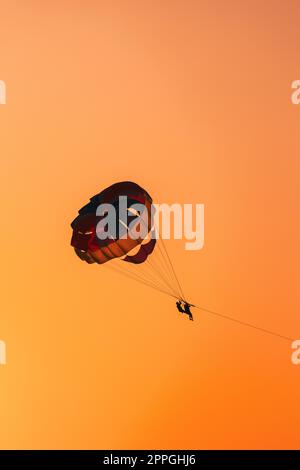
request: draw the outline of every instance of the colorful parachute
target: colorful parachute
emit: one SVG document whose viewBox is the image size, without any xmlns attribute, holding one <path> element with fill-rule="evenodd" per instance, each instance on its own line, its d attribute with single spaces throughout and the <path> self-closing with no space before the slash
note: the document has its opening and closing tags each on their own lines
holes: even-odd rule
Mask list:
<svg viewBox="0 0 300 470">
<path fill-rule="evenodd" d="M 136 203 L 142 204 L 148 213 L 149 226 L 147 232 L 148 234 L 151 229 L 151 209 L 152 199 L 146 191 L 136 184 L 131 182 L 121 182 L 113 185 L 91 198 L 90 202 L 85 206 L 79 210 L 79 214 L 72 223 L 73 233 L 71 244 L 74 248 L 77 255 L 88 263 L 97 263 L 102 264 L 115 258 L 124 257 L 124 261 L 138 264 L 144 262 L 154 249 L 156 241 L 153 237 L 146 245 L 141 245 L 139 250 L 133 256 L 124 256 L 143 242 L 143 238 L 134 239 L 130 236 L 130 232 L 124 221 L 118 219 L 119 197 L 127 196 L 127 210 L 130 211 L 130 206 Z M 96 211 L 100 204 L 108 204 L 112 204 L 116 210 L 117 219 L 116 226 L 117 228 L 120 221 L 124 231 L 118 234 L 117 238 L 112 237 L 101 240 L 97 237 L 96 228 L 102 217 L 96 215 Z M 127 216 L 134 218 L 134 215 L 127 214 Z"/>
<path fill-rule="evenodd" d="M 159 290 L 176 298 L 184 298 L 179 282 L 169 256 L 162 240 L 157 240 L 157 233 L 153 237 L 154 232 L 153 221 L 151 215 L 153 208 L 151 195 L 136 183 L 127 181 L 114 184 L 92 197 L 88 203 L 78 211 L 78 215 L 71 224 L 73 231 L 71 243 L 78 257 L 89 264 L 96 263 L 110 267 L 117 271 L 149 286 Z M 99 215 L 97 210 L 99 206 L 109 204 L 115 208 L 116 225 L 117 229 L 115 233 L 103 239 L 99 237 L 99 224 L 105 218 L 103 214 Z M 143 236 L 135 237 L 131 236 L 132 231 L 137 230 L 144 219 L 147 225 Z M 122 215 L 120 207 L 120 200 L 126 196 L 126 221 Z M 140 204 L 147 217 L 143 218 L 143 214 L 132 209 L 136 204 Z M 126 262 L 127 266 L 125 270 L 125 264 L 119 261 Z M 131 221 L 128 225 L 128 216 Z M 152 259 L 151 253 L 155 254 Z"/>
</svg>

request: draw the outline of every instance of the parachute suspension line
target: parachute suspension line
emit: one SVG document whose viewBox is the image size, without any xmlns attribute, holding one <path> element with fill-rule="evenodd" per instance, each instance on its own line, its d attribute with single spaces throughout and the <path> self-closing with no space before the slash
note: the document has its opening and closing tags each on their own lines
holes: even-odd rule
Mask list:
<svg viewBox="0 0 300 470">
<path fill-rule="evenodd" d="M 159 232 L 159 236 L 161 240 L 162 244 L 163 247 L 166 254 L 167 258 L 169 262 L 173 273 L 181 294 L 183 300 L 186 301 L 186 299 L 184 295 L 183 290 L 181 286 L 175 271 L 175 269 L 168 253 L 164 242 L 162 238 L 161 239 L 161 235 Z"/>
<path fill-rule="evenodd" d="M 194 305 L 194 307 L 211 314 L 220 317 L 234 322 L 241 325 L 255 329 L 264 333 L 284 339 L 289 341 L 293 341 L 293 338 L 286 336 L 280 334 L 270 330 L 258 326 L 250 323 L 239 320 L 228 315 L 222 314 L 218 312 L 200 306 Z"/>
<path fill-rule="evenodd" d="M 161 288 L 161 287 L 153 277 L 152 279 L 149 275 L 146 278 L 147 274 L 143 275 L 145 273 L 136 272 L 138 271 L 134 269 L 134 266 L 121 266 L 117 265 L 119 266 L 114 266 L 115 270 L 125 275 L 126 275 L 154 288 Z"/>
<path fill-rule="evenodd" d="M 149 255 L 145 263 L 146 264 L 148 263 L 157 273 L 162 282 L 166 284 L 173 292 L 176 297 L 184 299 L 184 295 L 178 280 L 173 266 L 169 256 L 165 247 L 166 257 L 163 253 L 159 243 L 161 237 L 159 233 L 159 237 L 160 238 L 156 239 L 156 244 L 158 248 L 161 255 L 162 259 L 161 267 L 156 265 L 153 258 Z M 142 223 L 146 226 L 146 222 L 142 219 Z M 157 263 L 160 261 L 158 256 L 157 258 Z M 177 285 L 180 289 L 178 291 Z M 154 226 L 154 231 L 156 230 Z"/>
<path fill-rule="evenodd" d="M 178 298 L 183 298 L 183 296 L 179 289 L 177 282 L 172 269 L 171 266 L 170 262 L 168 262 L 168 258 L 165 256 L 163 251 L 160 245 L 160 239 L 158 239 L 157 242 L 158 251 L 160 255 L 162 261 L 162 265 L 164 268 L 170 280 L 170 282 L 173 286 L 174 291 L 176 291 Z"/>
<path fill-rule="evenodd" d="M 157 239 L 156 243 L 157 247 L 156 252 L 157 263 L 159 264 L 162 271 L 168 280 L 169 284 L 172 286 L 172 290 L 175 292 L 178 297 L 178 298 L 182 297 L 178 289 L 177 284 L 172 271 L 169 263 L 161 248 L 159 239 Z M 153 257 L 152 260 L 154 261 Z"/>
<path fill-rule="evenodd" d="M 149 262 L 149 264 L 158 274 L 164 282 L 175 295 L 178 295 L 178 292 L 174 288 L 170 282 L 166 279 L 164 274 L 159 266 L 157 266 L 152 258 L 150 258 L 151 256 L 150 254 L 146 262 L 146 263 Z"/>
<path fill-rule="evenodd" d="M 160 288 L 169 290 L 177 295 L 173 288 L 171 283 L 169 283 L 161 273 L 159 269 L 155 264 L 154 260 L 150 254 L 147 259 L 144 263 L 138 264 L 137 265 L 129 263 L 123 264 L 124 269 L 129 272 L 131 272 L 136 275 L 143 276 L 148 280 L 150 280 L 154 284 Z"/>
<path fill-rule="evenodd" d="M 162 243 L 166 256 L 164 254 L 157 240 L 157 245 L 163 261 L 167 269 L 162 270 L 161 267 L 154 263 L 153 258 L 150 261 L 151 253 L 145 263 L 134 265 L 130 263 L 126 263 L 126 267 L 119 264 L 118 266 L 112 266 L 111 261 L 108 267 L 113 270 L 131 278 L 141 283 L 175 298 L 185 299 L 184 295 L 170 258 L 163 242 Z M 125 256 L 126 254 L 116 239 L 109 233 L 110 238 L 117 244 Z M 147 269 L 150 266 L 158 278 L 155 277 L 154 274 Z M 168 273 L 167 278 L 164 273 Z M 137 267 L 139 268 L 137 273 Z"/>
<path fill-rule="evenodd" d="M 112 266 L 112 263 L 108 264 L 110 265 L 106 265 L 107 268 L 112 270 L 116 272 L 134 280 L 148 286 L 156 289 L 160 288 L 150 281 L 142 277 L 128 271 L 116 265 Z"/>
<path fill-rule="evenodd" d="M 125 276 L 159 291 L 176 298 L 178 297 L 176 293 L 174 294 L 173 290 L 163 284 L 146 270 L 149 269 L 149 264 L 147 267 L 147 262 L 137 265 L 132 264 L 128 263 L 122 263 L 116 259 L 104 264 L 104 266 L 113 270 Z"/>
<path fill-rule="evenodd" d="M 150 260 L 150 254 L 145 263 L 141 263 L 139 266 L 139 271 L 142 271 L 143 275 L 151 279 L 142 279 L 148 281 L 154 284 L 161 289 L 165 289 L 169 290 L 173 292 L 174 296 L 178 297 L 178 291 L 174 288 L 172 278 L 170 283 L 168 282 L 160 268 L 155 264 L 153 259 Z M 153 273 L 149 273 L 147 269 L 147 265 L 151 266 L 153 271 L 155 271 L 158 278 L 157 280 L 153 275 Z M 127 265 L 128 271 L 132 271 L 134 275 L 137 275 L 136 270 L 134 266 L 128 267 Z M 111 238 L 115 241 L 120 248 L 121 248 L 119 244 L 117 239 L 116 239 L 110 234 Z M 119 222 L 122 222 L 125 228 L 130 229 L 127 225 L 119 219 Z M 144 220 L 141 221 L 145 224 Z M 140 278 L 140 273 L 138 273 Z M 124 251 L 122 250 L 125 255 Z"/>
<path fill-rule="evenodd" d="M 143 263 L 137 265 L 129 263 L 126 263 L 126 268 L 135 272 L 137 271 L 142 273 L 146 276 L 150 277 L 152 281 L 157 283 L 158 284 L 162 284 L 165 288 L 165 284 L 172 292 L 172 287 L 163 277 L 159 275 L 160 274 L 158 269 L 153 267 L 152 264 L 154 265 L 154 261 L 152 257 L 150 263 L 150 256 L 152 255 L 149 255 L 146 261 Z M 158 275 L 155 276 L 155 270 Z M 152 268 L 152 270 L 149 269 Z"/>
<path fill-rule="evenodd" d="M 133 274 L 138 277 L 144 278 L 147 281 L 149 281 L 155 284 L 159 287 L 159 283 L 157 279 L 152 272 L 149 272 L 148 266 L 144 266 L 146 265 L 146 263 L 142 263 L 137 265 L 131 263 L 123 262 L 119 262 L 118 265 L 124 272 L 128 272 Z"/>
<path fill-rule="evenodd" d="M 160 285 L 154 277 L 154 276 L 149 273 L 145 272 L 137 273 L 133 265 L 129 266 L 128 265 L 126 270 L 124 265 L 123 269 L 119 266 L 114 268 L 119 268 L 119 272 L 123 274 L 124 275 L 128 274 L 128 272 L 134 275 L 137 281 L 139 279 L 140 282 L 147 283 L 148 286 L 149 281 L 151 283 L 151 287 L 161 289 L 165 289 L 165 285 Z M 113 237 L 109 232 L 109 235 L 116 243 L 123 253 L 125 255 L 127 254 L 122 248 L 118 242 L 118 240 Z M 144 276 L 140 275 L 144 273 Z M 147 275 L 149 279 L 147 279 Z M 146 279 L 145 277 L 146 274 Z"/>
<path fill-rule="evenodd" d="M 157 257 L 157 265 L 152 258 L 150 261 L 150 254 L 145 263 L 137 265 L 132 265 L 124 267 L 119 266 L 114 266 L 110 263 L 109 265 L 105 264 L 106 267 L 125 276 L 174 298 L 186 301 L 185 297 L 173 265 L 162 238 L 159 233 L 159 239 L 156 244 L 159 252 L 164 263 L 158 266 L 159 257 Z M 208 313 L 236 323 L 243 326 L 254 329 L 273 336 L 292 342 L 293 338 L 279 334 L 275 332 L 235 318 L 231 316 L 220 313 L 198 305 L 193 305 L 193 307 Z M 156 278 L 148 272 L 143 272 L 144 276 L 142 276 L 140 272 L 141 265 L 144 269 L 148 265 L 159 275 L 160 284 Z M 128 267 L 137 268 L 138 265 L 139 268 L 138 272 L 133 272 Z M 177 287 L 173 287 L 173 280 L 174 278 L 179 289 L 177 291 Z M 159 243 L 160 240 L 166 256 L 165 257 Z M 111 237 L 117 244 L 121 248 L 117 240 Z"/>
<path fill-rule="evenodd" d="M 131 273 L 129 273 L 115 266 L 112 266 L 110 262 L 110 265 L 105 264 L 104 267 L 111 270 L 116 272 L 124 276 L 132 279 L 138 282 L 154 289 L 174 298 L 177 298 L 177 296 L 173 295 L 174 294 L 161 288 L 149 282 L 145 281 Z"/>
<path fill-rule="evenodd" d="M 147 270 L 147 266 L 141 266 L 141 264 L 137 265 L 133 265 L 124 267 L 124 272 L 127 272 L 132 275 L 144 280 L 154 288 L 155 288 L 173 293 L 173 292 L 169 287 L 164 284 L 158 279 L 157 278 L 152 276 Z M 145 274 L 143 278 L 142 274 Z M 146 261 L 144 264 L 148 263 Z M 140 275 L 140 271 L 142 271 L 142 272 Z M 137 269 L 140 268 L 142 269 Z"/>
</svg>

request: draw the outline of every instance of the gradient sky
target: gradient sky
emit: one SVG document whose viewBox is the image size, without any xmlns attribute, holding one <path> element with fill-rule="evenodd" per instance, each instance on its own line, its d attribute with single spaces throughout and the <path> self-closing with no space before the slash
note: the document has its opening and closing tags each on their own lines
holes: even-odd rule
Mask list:
<svg viewBox="0 0 300 470">
<path fill-rule="evenodd" d="M 297 402 L 300 367 L 292 365 L 290 343 L 196 310 L 194 324 L 178 315 L 172 299 L 100 267 L 81 263 L 70 246 L 70 223 L 90 197 L 115 181 L 132 180 L 145 187 L 157 202 L 205 203 L 205 248 L 197 252 L 184 251 L 184 241 L 168 242 L 168 247 L 187 297 L 194 303 L 299 339 L 300 276 L 299 223 L 299 129 L 300 107 L 291 104 L 291 82 L 299 78 L 299 2 L 259 1 L 134 0 L 94 1 L 0 0 L 0 79 L 7 83 L 7 104 L 0 107 L 1 203 L 1 241 L 2 247 L 0 337 L 7 345 L 7 365 L 0 367 L 0 448 L 163 448 L 167 449 L 299 448 L 299 406 Z"/>
</svg>

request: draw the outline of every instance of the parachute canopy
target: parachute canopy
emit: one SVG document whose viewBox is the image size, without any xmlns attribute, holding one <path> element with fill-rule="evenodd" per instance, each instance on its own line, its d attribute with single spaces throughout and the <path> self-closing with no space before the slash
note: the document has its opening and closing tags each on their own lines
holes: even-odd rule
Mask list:
<svg viewBox="0 0 300 470">
<path fill-rule="evenodd" d="M 111 186 L 91 198 L 89 203 L 79 210 L 79 214 L 72 223 L 73 233 L 71 244 L 74 248 L 76 253 L 80 258 L 88 263 L 94 263 L 103 264 L 115 258 L 124 257 L 124 261 L 138 264 L 144 262 L 152 252 L 157 241 L 153 239 L 142 245 L 135 255 L 125 256 L 132 250 L 141 244 L 146 239 L 141 237 L 135 238 L 132 237 L 128 225 L 128 218 L 131 219 L 131 231 L 138 223 L 134 226 L 134 220 L 138 216 L 129 212 L 130 208 L 135 204 L 141 204 L 147 212 L 148 228 L 147 226 L 146 235 L 151 231 L 151 209 L 152 199 L 148 193 L 136 183 L 130 182 L 121 182 Z M 115 234 L 110 234 L 104 239 L 100 239 L 96 227 L 105 216 L 97 215 L 97 210 L 99 205 L 111 204 L 115 209 L 116 218 L 115 225 L 117 229 Z M 126 220 L 122 220 L 119 208 L 119 197 L 126 197 L 127 211 Z"/>
<path fill-rule="evenodd" d="M 146 285 L 176 298 L 185 299 L 170 258 L 166 250 L 163 240 L 159 239 L 154 227 L 152 198 L 145 189 L 133 182 L 126 181 L 114 184 L 92 197 L 89 202 L 78 211 L 78 215 L 71 224 L 73 231 L 71 243 L 77 256 L 82 260 L 89 264 L 97 263 L 108 267 Z M 106 222 L 108 211 L 113 208 L 115 230 L 108 231 Z M 126 203 L 125 209 L 123 203 L 125 199 Z"/>
</svg>

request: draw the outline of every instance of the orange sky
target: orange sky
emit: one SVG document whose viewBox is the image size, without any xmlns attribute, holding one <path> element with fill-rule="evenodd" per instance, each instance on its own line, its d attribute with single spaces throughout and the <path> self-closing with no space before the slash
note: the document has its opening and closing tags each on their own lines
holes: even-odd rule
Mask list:
<svg viewBox="0 0 300 470">
<path fill-rule="evenodd" d="M 191 448 L 299 448 L 299 407 L 296 401 L 300 367 L 292 366 L 290 344 L 196 310 L 194 324 L 178 315 L 171 299 L 99 267 L 81 263 L 70 246 L 70 223 L 90 197 L 115 181 L 132 180 L 145 187 L 157 202 L 205 203 L 205 248 L 198 252 L 186 252 L 182 240 L 167 244 L 184 289 L 190 301 L 299 339 L 299 154 L 299 132 L 300 106 L 291 105 L 291 82 L 299 78 L 299 2 L 219 1 L 74 1 L 0 0 L 0 78 L 7 84 L 7 104 L 0 107 L 0 126 L 2 238 L 0 339 L 7 344 L 7 365 L 0 367 L 0 448 Z"/>
</svg>

